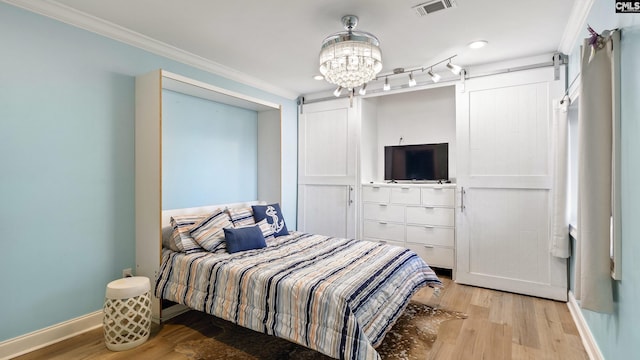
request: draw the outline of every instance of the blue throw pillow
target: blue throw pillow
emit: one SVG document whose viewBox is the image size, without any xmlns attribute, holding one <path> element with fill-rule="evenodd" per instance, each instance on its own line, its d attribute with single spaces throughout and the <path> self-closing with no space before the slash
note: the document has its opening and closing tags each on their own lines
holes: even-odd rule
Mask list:
<svg viewBox="0 0 640 360">
<path fill-rule="evenodd" d="M 264 219 L 269 223 L 276 237 L 285 235 L 289 235 L 279 203 L 274 204 L 264 205 L 256 205 L 252 206 L 253 213 L 256 223 Z"/>
<path fill-rule="evenodd" d="M 224 228 L 226 247 L 228 252 L 232 253 L 254 249 L 258 249 L 266 247 L 266 242 L 262 232 L 259 226 L 249 226 L 251 227 L 235 228 Z"/>
</svg>

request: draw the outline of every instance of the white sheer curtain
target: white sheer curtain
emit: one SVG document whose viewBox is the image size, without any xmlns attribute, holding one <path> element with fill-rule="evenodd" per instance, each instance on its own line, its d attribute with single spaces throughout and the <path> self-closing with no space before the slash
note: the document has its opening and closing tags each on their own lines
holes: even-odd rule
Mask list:
<svg viewBox="0 0 640 360">
<path fill-rule="evenodd" d="M 612 40 L 608 37 L 604 37 L 594 46 L 586 39 L 582 48 L 581 67 L 581 85 L 579 107 L 578 134 L 578 234 L 576 254 L 576 277 L 575 294 L 582 308 L 605 313 L 613 312 L 612 280 L 610 273 L 610 225 L 612 210 L 611 202 L 612 184 L 612 128 L 613 124 L 612 109 Z"/>
<path fill-rule="evenodd" d="M 560 103 L 554 103 L 553 123 L 554 157 L 554 182 L 553 187 L 554 191 L 553 204 L 552 235 L 551 254 L 556 257 L 566 258 L 570 257 L 569 231 L 568 226 L 569 221 L 567 204 L 568 200 L 568 156 L 569 152 L 568 147 L 568 111 L 569 101 L 565 100 Z"/>
</svg>

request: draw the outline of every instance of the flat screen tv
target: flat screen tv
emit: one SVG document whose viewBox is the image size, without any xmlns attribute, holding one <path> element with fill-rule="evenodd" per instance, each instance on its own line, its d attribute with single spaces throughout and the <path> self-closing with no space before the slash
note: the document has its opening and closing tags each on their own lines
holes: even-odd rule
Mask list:
<svg viewBox="0 0 640 360">
<path fill-rule="evenodd" d="M 395 146 L 385 146 L 385 180 L 394 181 L 447 181 L 449 176 L 448 173 L 448 143 L 440 143 L 436 144 L 401 145 Z"/>
</svg>

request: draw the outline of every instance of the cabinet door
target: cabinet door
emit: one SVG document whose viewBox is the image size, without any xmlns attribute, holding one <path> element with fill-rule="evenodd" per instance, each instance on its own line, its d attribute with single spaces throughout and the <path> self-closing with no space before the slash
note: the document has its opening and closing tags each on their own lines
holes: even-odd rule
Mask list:
<svg viewBox="0 0 640 360">
<path fill-rule="evenodd" d="M 306 105 L 299 117 L 298 216 L 298 230 L 313 233 L 341 237 L 352 238 L 356 237 L 357 171 L 356 153 L 359 135 L 359 123 L 355 104 L 351 107 L 347 98 Z"/>
<path fill-rule="evenodd" d="M 550 238 L 551 164 L 551 136 L 552 100 L 562 97 L 563 79 L 554 80 L 554 69 L 550 67 L 467 80 L 463 87 L 458 85 L 456 101 L 457 113 L 457 183 L 463 190 L 457 220 L 456 282 L 566 301 L 567 297 L 567 273 L 566 260 L 552 257 L 549 250 Z"/>
</svg>

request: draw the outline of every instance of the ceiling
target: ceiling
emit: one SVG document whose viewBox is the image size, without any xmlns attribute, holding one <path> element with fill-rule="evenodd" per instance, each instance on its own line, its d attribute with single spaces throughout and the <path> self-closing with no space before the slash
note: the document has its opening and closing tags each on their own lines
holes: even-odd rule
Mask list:
<svg viewBox="0 0 640 360">
<path fill-rule="evenodd" d="M 347 14 L 357 15 L 360 20 L 356 29 L 372 33 L 379 38 L 383 55 L 383 74 L 399 67 L 407 68 L 426 67 L 454 55 L 456 63 L 466 66 L 550 53 L 558 50 L 575 0 L 456 0 L 456 7 L 421 17 L 411 8 L 429 0 L 323 0 L 319 1 L 299 0 L 236 0 L 232 1 L 186 0 L 57 0 L 49 1 L 107 21 L 254 78 L 257 83 L 269 84 L 287 94 L 305 94 L 334 89 L 333 84 L 312 79 L 318 72 L 318 56 L 321 43 L 326 36 L 342 30 L 341 17 Z M 484 48 L 472 50 L 466 46 L 479 38 L 490 43 Z M 433 69 L 437 72 L 447 71 L 442 64 Z"/>
</svg>

